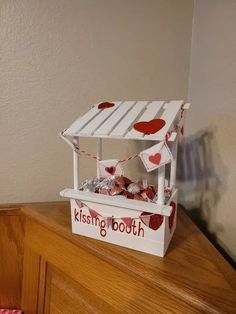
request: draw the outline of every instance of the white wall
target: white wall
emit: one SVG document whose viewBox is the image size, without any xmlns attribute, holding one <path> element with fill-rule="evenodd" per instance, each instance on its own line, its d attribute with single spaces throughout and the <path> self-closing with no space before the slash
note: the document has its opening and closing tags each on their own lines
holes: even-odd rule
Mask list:
<svg viewBox="0 0 236 314">
<path fill-rule="evenodd" d="M 183 99 L 187 98 L 193 1 L 187 0 L 54 0 L 2 0 L 0 6 L 0 40 L 1 44 L 0 73 L 0 203 L 57 200 L 61 189 L 72 186 L 71 158 L 71 150 L 58 136 L 59 131 L 71 124 L 75 118 L 86 111 L 93 103 L 105 100 L 134 99 Z M 120 145 L 112 142 L 104 148 L 106 157 L 124 158 L 138 149 L 134 146 Z M 82 159 L 82 174 L 84 178 L 94 175 L 94 162 Z M 95 144 L 90 141 L 83 141 L 82 146 L 93 152 Z"/>
<path fill-rule="evenodd" d="M 192 104 L 191 111 L 188 117 L 187 130 L 189 135 L 187 139 L 184 164 L 185 172 L 183 176 L 185 183 L 182 187 L 183 191 L 181 201 L 189 208 L 201 209 L 202 218 L 206 221 L 206 226 L 231 256 L 236 260 L 236 217 L 235 212 L 236 200 L 235 196 L 236 180 L 236 141 L 235 137 L 236 131 L 236 41 L 235 33 L 236 29 L 236 0 L 196 0 L 194 11 L 193 36 L 189 98 Z"/>
</svg>

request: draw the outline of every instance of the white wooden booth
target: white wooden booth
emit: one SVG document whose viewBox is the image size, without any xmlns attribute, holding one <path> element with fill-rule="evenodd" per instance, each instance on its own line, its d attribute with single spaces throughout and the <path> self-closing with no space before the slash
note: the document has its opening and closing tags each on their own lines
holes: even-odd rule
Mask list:
<svg viewBox="0 0 236 314">
<path fill-rule="evenodd" d="M 72 229 L 73 233 L 82 235 L 163 257 L 167 249 L 176 227 L 177 205 L 176 170 L 178 140 L 182 137 L 185 111 L 190 106 L 182 101 L 117 101 L 113 102 L 95 105 L 85 114 L 77 119 L 70 127 L 60 134 L 73 149 L 73 162 L 74 188 L 62 190 L 61 196 L 71 199 L 71 209 Z M 101 176 L 99 164 L 102 159 L 102 138 L 117 139 L 155 141 L 166 146 L 171 153 L 168 161 L 155 166 L 157 175 L 158 193 L 156 202 L 145 202 L 137 200 L 116 198 L 112 196 L 79 190 L 80 186 L 79 165 L 79 155 L 78 150 L 80 137 L 92 137 L 96 139 L 97 153 L 97 177 Z M 142 127 L 161 122 L 164 124 L 157 127 L 157 131 L 151 127 L 151 131 L 145 132 L 133 127 L 141 122 Z M 165 202 L 165 188 L 171 191 L 169 199 Z M 170 173 L 167 179 L 165 167 L 170 162 Z"/>
</svg>

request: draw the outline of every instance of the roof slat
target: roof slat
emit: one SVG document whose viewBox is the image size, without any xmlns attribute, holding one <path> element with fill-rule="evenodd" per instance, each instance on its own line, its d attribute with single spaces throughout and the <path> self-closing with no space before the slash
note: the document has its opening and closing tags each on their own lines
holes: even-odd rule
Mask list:
<svg viewBox="0 0 236 314">
<path fill-rule="evenodd" d="M 165 110 L 160 118 L 164 120 L 165 120 L 166 123 L 164 127 L 159 131 L 155 134 L 149 135 L 145 135 L 143 139 L 146 140 L 163 140 L 166 134 L 169 130 L 175 119 L 183 103 L 183 101 L 179 100 L 181 101 L 172 101 L 164 105 Z"/>
<path fill-rule="evenodd" d="M 120 121 L 132 107 L 135 103 L 135 101 L 124 101 L 115 112 L 94 132 L 94 135 L 103 136 L 108 136 L 109 134 L 113 129 Z"/>
<path fill-rule="evenodd" d="M 87 113 L 77 119 L 65 132 L 66 135 L 72 136 L 76 136 L 78 133 L 88 122 L 102 112 L 101 111 L 101 110 L 97 108 L 97 104 L 96 106 L 92 107 Z"/>
<path fill-rule="evenodd" d="M 138 101 L 128 113 L 120 122 L 114 129 L 110 134 L 111 137 L 123 137 L 127 132 L 132 124 L 137 118 L 138 116 L 146 106 L 148 103 L 148 101 Z"/>
<path fill-rule="evenodd" d="M 112 113 L 118 108 L 121 103 L 122 102 L 114 102 L 115 105 L 112 107 L 104 109 L 96 109 L 101 111 L 98 115 L 94 115 L 96 116 L 79 132 L 79 135 L 86 136 L 84 135 L 90 136 L 94 135 L 93 134 L 100 125 L 107 120 Z"/>
<path fill-rule="evenodd" d="M 164 101 L 151 101 L 153 102 L 149 103 L 145 111 L 141 116 L 136 122 L 145 121 L 149 121 L 155 118 L 157 114 L 160 110 L 162 107 L 164 103 Z M 136 131 L 133 127 L 126 135 L 125 137 L 128 138 L 135 138 L 135 139 L 139 138 L 143 138 L 143 133 Z"/>
</svg>

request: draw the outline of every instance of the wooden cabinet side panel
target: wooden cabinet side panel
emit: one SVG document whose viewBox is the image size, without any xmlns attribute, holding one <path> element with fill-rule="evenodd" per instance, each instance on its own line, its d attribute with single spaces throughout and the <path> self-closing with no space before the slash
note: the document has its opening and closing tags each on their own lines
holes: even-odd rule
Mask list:
<svg viewBox="0 0 236 314">
<path fill-rule="evenodd" d="M 46 287 L 47 271 L 48 265 L 46 261 L 46 260 L 41 257 L 40 260 L 39 280 L 38 293 L 38 314 L 45 313 L 45 301 Z"/>
<path fill-rule="evenodd" d="M 56 313 L 71 313 L 69 314 L 78 313 L 82 314 L 85 313 L 97 314 L 110 313 L 114 313 L 118 312 L 111 306 L 100 298 L 96 296 L 93 292 L 87 289 L 79 283 L 72 278 L 67 276 L 64 272 L 61 271 L 51 264 L 47 264 L 46 281 L 45 306 L 43 314 Z"/>
<path fill-rule="evenodd" d="M 23 273 L 22 296 L 22 301 L 21 305 L 22 309 L 24 312 L 24 314 L 37 314 L 39 288 L 40 262 L 40 256 L 33 251 L 27 246 L 26 245 L 24 254 Z"/>
<path fill-rule="evenodd" d="M 102 260 L 97 256 L 73 244 L 36 223 L 32 222 L 29 226 L 29 236 L 31 249 L 47 260 L 47 272 L 45 303 L 45 313 L 56 313 L 63 307 L 60 303 L 63 297 L 65 300 L 65 307 L 67 302 L 72 308 L 76 308 L 74 300 L 78 299 L 78 307 L 82 304 L 91 306 L 95 312 L 101 313 L 134 312 L 142 311 L 144 313 L 157 313 L 157 308 L 160 313 L 168 313 L 174 310 L 179 313 L 178 308 L 180 307 L 188 313 L 196 313 L 196 309 L 182 300 L 177 299 L 174 295 L 168 294 L 159 287 L 153 288 L 143 282 L 138 280 L 130 274 L 126 273 L 110 264 Z M 50 276 L 48 270 L 48 265 L 52 265 L 62 273 L 61 280 L 51 272 Z M 84 295 L 84 302 L 80 296 L 82 292 Z M 103 310 L 105 306 L 112 310 Z M 68 313 L 66 309 L 60 313 Z M 73 285 L 72 280 L 76 283 L 72 290 Z M 90 313 L 88 307 L 86 312 Z M 32 312 L 25 312 L 27 314 Z M 76 293 L 77 289 L 79 293 Z"/>
<path fill-rule="evenodd" d="M 22 275 L 23 263 L 24 221 L 24 217 L 19 214 L 19 210 L 5 210 L 1 209 L 0 212 L 0 308 L 20 308 L 21 302 L 21 293 Z"/>
</svg>

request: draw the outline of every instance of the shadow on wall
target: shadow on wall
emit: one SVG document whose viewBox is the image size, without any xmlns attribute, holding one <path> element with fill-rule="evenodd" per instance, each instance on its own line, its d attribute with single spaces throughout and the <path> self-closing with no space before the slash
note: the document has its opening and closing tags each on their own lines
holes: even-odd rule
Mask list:
<svg viewBox="0 0 236 314">
<path fill-rule="evenodd" d="M 221 161 L 222 160 L 217 160 L 217 170 L 215 165 L 216 155 L 219 159 L 218 152 L 214 138 L 215 129 L 207 129 L 196 134 L 196 135 L 185 138 L 184 143 L 179 148 L 177 175 L 179 186 L 183 193 L 180 193 L 181 201 L 186 208 L 191 209 L 195 207 L 200 208 L 202 213 L 207 221 L 212 221 L 214 218 L 215 210 L 215 206 L 218 202 L 220 198 L 220 194 L 227 188 L 222 185 L 221 181 L 217 173 L 222 173 L 222 168 L 225 168 Z M 220 171 L 216 171 L 220 169 Z"/>
<path fill-rule="evenodd" d="M 217 242 L 217 233 L 221 232 L 224 230 L 223 226 L 215 221 L 217 206 L 221 196 L 226 191 L 227 185 L 223 184 L 218 174 L 223 172 L 227 177 L 227 171 L 218 153 L 218 148 L 214 136 L 216 128 L 212 127 L 196 134 L 185 138 L 184 143 L 179 146 L 178 164 L 177 171 L 177 176 L 179 191 L 179 203 L 185 208 L 187 213 L 195 222 L 201 230 L 231 264 L 235 267 L 235 263 L 232 259 Z"/>
</svg>

